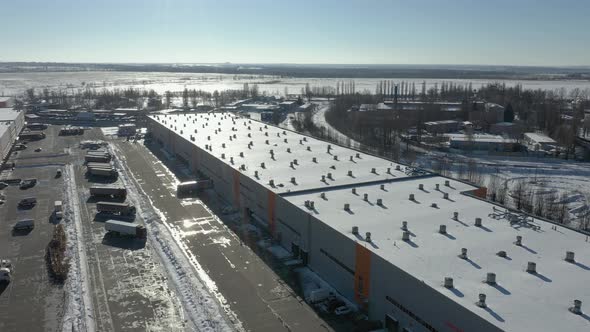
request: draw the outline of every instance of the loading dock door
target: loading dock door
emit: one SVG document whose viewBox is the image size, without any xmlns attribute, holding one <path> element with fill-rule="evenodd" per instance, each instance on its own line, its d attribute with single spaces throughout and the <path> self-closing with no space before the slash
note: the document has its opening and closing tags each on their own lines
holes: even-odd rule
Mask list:
<svg viewBox="0 0 590 332">
<path fill-rule="evenodd" d="M 385 327 L 388 332 L 398 332 L 399 330 L 399 321 L 391 316 L 390 315 L 386 315 L 385 320 Z"/>
<path fill-rule="evenodd" d="M 296 258 L 300 257 L 299 256 L 300 249 L 298 245 L 292 242 L 291 247 L 291 252 L 293 253 L 293 257 Z"/>
</svg>

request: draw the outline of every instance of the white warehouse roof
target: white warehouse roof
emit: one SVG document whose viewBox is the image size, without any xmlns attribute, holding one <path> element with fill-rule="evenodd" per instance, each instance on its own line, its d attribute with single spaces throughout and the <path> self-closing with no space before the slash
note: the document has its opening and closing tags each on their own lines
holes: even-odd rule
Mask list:
<svg viewBox="0 0 590 332">
<path fill-rule="evenodd" d="M 283 129 L 252 120 L 235 116 L 231 114 L 214 113 L 202 114 L 162 114 L 149 116 L 202 149 L 207 145 L 211 147 L 210 153 L 234 168 L 277 193 L 297 191 L 405 177 L 418 170 L 400 165 L 393 162 L 332 144 Z M 274 154 L 274 159 L 271 158 L 271 149 Z M 275 186 L 269 184 L 271 179 Z M 264 168 L 260 165 L 264 162 Z M 245 170 L 240 167 L 245 166 Z"/>
<path fill-rule="evenodd" d="M 324 191 L 325 199 L 320 196 L 322 191 L 311 191 L 306 194 L 284 195 L 285 199 L 314 215 L 315 217 L 354 241 L 360 243 L 373 252 L 501 329 L 508 331 L 580 331 L 588 329 L 588 316 L 575 315 L 568 311 L 576 298 L 586 305 L 581 310 L 590 306 L 590 243 L 585 235 L 560 226 L 553 230 L 553 224 L 529 218 L 527 222 L 513 223 L 501 216 L 504 210 L 484 201 L 461 194 L 476 188 L 458 181 L 450 180 L 450 187 L 445 186 L 446 177 L 428 176 L 419 178 L 397 179 L 386 183 L 364 185 L 356 187 L 356 195 L 351 191 L 354 186 Z M 487 295 L 487 310 L 475 305 L 481 292 Z M 484 282 L 487 273 L 496 273 L 497 285 L 492 286 Z M 402 241 L 402 221 L 406 221 L 411 241 Z M 443 287 L 444 277 L 454 278 L 454 290 Z M 575 252 L 576 263 L 565 262 L 566 250 Z M 528 262 L 535 262 L 538 274 L 526 273 Z M 468 260 L 458 258 L 462 248 L 467 248 Z M 439 234 L 439 225 L 446 225 L 447 235 Z M 315 202 L 313 211 L 304 205 L 307 200 Z M 522 246 L 515 246 L 516 236 L 522 236 Z M 482 218 L 482 228 L 474 225 L 475 218 Z M 352 234 L 352 226 L 359 226 L 359 235 Z M 364 240 L 366 231 L 371 233 L 371 243 Z M 507 258 L 498 257 L 498 251 L 506 251 Z M 458 220 L 453 220 L 453 212 L 458 212 Z M 349 204 L 350 211 L 344 210 L 344 204 Z M 415 201 L 409 199 L 409 194 L 414 194 Z M 382 206 L 377 205 L 377 199 L 382 199 Z M 448 200 L 443 198 L 444 192 L 449 194 Z M 364 194 L 368 194 L 368 200 L 364 201 Z"/>
<path fill-rule="evenodd" d="M 0 108 L 0 121 L 15 121 L 21 112 L 21 111 L 14 110 L 13 108 Z"/>
</svg>

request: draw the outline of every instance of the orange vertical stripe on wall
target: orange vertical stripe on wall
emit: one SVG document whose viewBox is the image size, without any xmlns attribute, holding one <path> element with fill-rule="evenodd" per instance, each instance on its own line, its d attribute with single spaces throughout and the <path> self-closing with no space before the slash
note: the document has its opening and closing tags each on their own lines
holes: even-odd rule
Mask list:
<svg viewBox="0 0 590 332">
<path fill-rule="evenodd" d="M 360 305 L 364 305 L 365 301 L 369 298 L 370 274 L 371 258 L 371 251 L 359 243 L 356 243 L 355 250 L 355 274 L 354 278 L 355 286 L 354 284 L 355 298 L 356 302 Z"/>
</svg>

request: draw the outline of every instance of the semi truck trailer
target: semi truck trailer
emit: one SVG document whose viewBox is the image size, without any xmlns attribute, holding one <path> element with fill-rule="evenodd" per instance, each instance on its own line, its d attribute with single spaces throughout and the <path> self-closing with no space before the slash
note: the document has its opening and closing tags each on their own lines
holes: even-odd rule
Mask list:
<svg viewBox="0 0 590 332">
<path fill-rule="evenodd" d="M 101 201 L 96 204 L 98 212 L 117 214 L 125 216 L 135 215 L 136 210 L 134 206 L 126 203 L 107 202 Z"/>
<path fill-rule="evenodd" d="M 105 230 L 110 233 L 114 233 L 119 235 L 123 235 L 135 237 L 142 239 L 144 239 L 147 237 L 147 233 L 145 227 L 141 225 L 135 223 L 131 223 L 115 220 L 107 220 L 105 223 Z"/>
<path fill-rule="evenodd" d="M 127 192 L 126 188 L 120 187 L 103 187 L 95 186 L 90 188 L 90 195 L 96 197 L 103 197 L 125 199 L 127 194 Z"/>
</svg>

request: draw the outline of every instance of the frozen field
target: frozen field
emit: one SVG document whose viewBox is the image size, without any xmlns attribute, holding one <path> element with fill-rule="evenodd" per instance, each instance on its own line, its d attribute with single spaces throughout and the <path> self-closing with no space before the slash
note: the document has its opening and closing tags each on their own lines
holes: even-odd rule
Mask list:
<svg viewBox="0 0 590 332">
<path fill-rule="evenodd" d="M 0 73 L 0 95 L 17 95 L 22 93 L 28 88 L 57 90 L 80 89 L 87 87 L 99 89 L 108 89 L 133 87 L 147 90 L 152 89 L 159 93 L 167 91 L 180 91 L 185 88 L 209 91 L 232 89 L 242 89 L 244 83 L 253 84 L 258 84 L 260 91 L 270 94 L 284 94 L 286 89 L 288 93 L 300 93 L 308 82 L 311 87 L 318 86 L 330 86 L 335 87 L 337 81 L 350 80 L 345 78 L 336 79 L 330 78 L 284 78 L 269 76 L 262 76 L 218 74 L 179 73 L 139 72 L 50 72 L 46 73 Z M 590 81 L 560 80 L 545 81 L 541 80 L 508 80 L 499 82 L 505 82 L 509 87 L 520 83 L 524 88 L 552 90 L 562 88 L 569 90 L 575 88 L 590 89 Z M 404 81 L 416 84 L 417 91 L 421 89 L 422 82 L 426 80 L 427 88 L 443 81 L 458 84 L 465 84 L 472 83 L 474 89 L 495 80 L 467 79 L 431 79 L 399 78 L 392 81 Z M 354 79 L 356 90 L 360 92 L 366 90 L 374 93 L 377 83 L 380 79 Z"/>
</svg>

